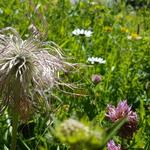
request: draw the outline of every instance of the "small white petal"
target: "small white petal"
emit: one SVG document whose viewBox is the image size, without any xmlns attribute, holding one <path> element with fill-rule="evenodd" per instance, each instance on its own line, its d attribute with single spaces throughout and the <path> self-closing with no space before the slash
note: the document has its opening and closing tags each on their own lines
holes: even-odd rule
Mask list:
<svg viewBox="0 0 150 150">
<path fill-rule="evenodd" d="M 92 34 L 92 32 L 90 31 L 85 31 L 85 35 L 86 37 L 90 37 Z"/>
<path fill-rule="evenodd" d="M 97 63 L 101 64 L 105 64 L 106 62 L 107 61 L 102 58 L 94 57 L 90 57 L 89 56 L 88 61 L 92 63 L 91 64 Z"/>
<path fill-rule="evenodd" d="M 82 28 L 80 31 L 80 34 L 84 34 L 84 30 Z"/>
<path fill-rule="evenodd" d="M 133 38 L 131 36 L 127 36 L 127 39 L 131 40 Z"/>
</svg>

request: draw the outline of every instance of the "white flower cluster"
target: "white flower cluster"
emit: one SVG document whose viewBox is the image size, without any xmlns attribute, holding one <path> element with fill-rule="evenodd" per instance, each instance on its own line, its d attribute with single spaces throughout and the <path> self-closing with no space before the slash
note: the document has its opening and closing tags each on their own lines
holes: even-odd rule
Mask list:
<svg viewBox="0 0 150 150">
<path fill-rule="evenodd" d="M 72 32 L 72 34 L 77 36 L 82 35 L 86 37 L 91 37 L 91 36 L 93 32 L 89 30 L 79 29 L 80 28 L 76 29 Z"/>
<path fill-rule="evenodd" d="M 99 58 L 97 57 L 89 57 L 87 61 L 91 63 L 92 64 L 97 63 L 101 64 L 105 64 L 106 62 L 107 61 L 100 57 Z"/>
<path fill-rule="evenodd" d="M 69 120 L 65 120 L 61 125 L 61 131 L 65 136 L 69 136 L 73 134 L 74 133 L 78 133 L 80 131 L 84 132 L 86 134 L 90 133 L 89 132 L 89 128 L 80 122 L 76 120 L 72 119 L 67 119 Z"/>
</svg>

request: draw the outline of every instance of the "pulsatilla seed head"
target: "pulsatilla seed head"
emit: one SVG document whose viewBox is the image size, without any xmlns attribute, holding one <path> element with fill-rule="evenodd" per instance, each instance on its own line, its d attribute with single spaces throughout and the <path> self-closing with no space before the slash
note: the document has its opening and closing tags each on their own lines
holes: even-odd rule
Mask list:
<svg viewBox="0 0 150 150">
<path fill-rule="evenodd" d="M 50 89 L 57 84 L 58 84 L 57 80 L 59 71 L 64 71 L 65 65 L 67 65 L 70 63 L 65 62 L 64 57 L 63 58 L 58 46 L 52 42 L 43 42 L 39 40 L 32 36 L 25 40 L 22 39 L 19 34 L 15 29 L 9 27 L 0 30 L 0 96 L 3 98 L 0 102 L 0 111 L 1 111 L 8 106 L 13 104 L 17 98 L 18 102 L 18 106 L 27 107 L 22 109 L 18 108 L 18 112 L 25 111 L 21 114 L 25 114 L 32 105 L 38 106 L 39 101 L 37 100 L 39 96 L 36 96 L 33 94 L 35 93 L 39 95 L 47 88 Z M 34 98 L 36 97 L 36 101 Z"/>
</svg>

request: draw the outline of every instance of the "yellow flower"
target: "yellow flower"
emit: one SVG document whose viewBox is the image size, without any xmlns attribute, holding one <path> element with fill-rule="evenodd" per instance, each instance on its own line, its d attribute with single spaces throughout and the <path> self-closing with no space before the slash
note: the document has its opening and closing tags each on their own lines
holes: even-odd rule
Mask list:
<svg viewBox="0 0 150 150">
<path fill-rule="evenodd" d="M 66 111 L 70 110 L 69 109 L 69 105 L 63 105 L 63 109 Z"/>
<path fill-rule="evenodd" d="M 132 33 L 132 34 L 126 37 L 130 40 L 138 40 L 142 39 L 142 37 L 136 33 Z"/>
<path fill-rule="evenodd" d="M 123 14 L 118 14 L 120 15 L 115 16 L 115 20 L 119 21 L 120 20 L 123 18 Z"/>
<path fill-rule="evenodd" d="M 113 28 L 109 26 L 105 26 L 104 29 L 105 32 L 112 32 Z"/>
<path fill-rule="evenodd" d="M 126 27 L 121 27 L 121 32 L 126 33 L 130 32 L 129 31 Z"/>
</svg>

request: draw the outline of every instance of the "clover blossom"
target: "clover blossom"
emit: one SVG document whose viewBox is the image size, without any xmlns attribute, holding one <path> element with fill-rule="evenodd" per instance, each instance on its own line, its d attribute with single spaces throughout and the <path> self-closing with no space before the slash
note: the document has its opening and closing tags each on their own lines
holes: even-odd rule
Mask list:
<svg viewBox="0 0 150 150">
<path fill-rule="evenodd" d="M 126 137 L 132 137 L 133 133 L 137 130 L 137 115 L 135 111 L 134 113 L 131 109 L 131 106 L 128 106 L 127 101 L 128 100 L 123 100 L 125 101 L 121 101 L 117 106 L 118 107 L 111 106 L 113 105 L 108 105 L 107 110 L 107 112 L 106 117 L 107 117 L 113 122 L 115 122 L 121 119 L 126 118 L 127 118 L 128 121 L 122 126 L 120 130 L 121 132 L 120 131 L 121 136 Z"/>
<path fill-rule="evenodd" d="M 101 83 L 102 77 L 100 75 L 96 74 L 94 74 L 94 76 L 93 74 L 91 78 L 93 83 L 98 84 L 100 81 Z"/>
<path fill-rule="evenodd" d="M 91 37 L 91 36 L 93 32 L 89 30 L 79 29 L 80 28 L 76 29 L 71 33 L 74 35 L 79 36 L 79 35 L 87 37 Z"/>
<path fill-rule="evenodd" d="M 121 146 L 120 145 L 116 145 L 114 141 L 112 140 L 110 140 L 107 144 L 107 150 L 121 150 Z"/>
</svg>

